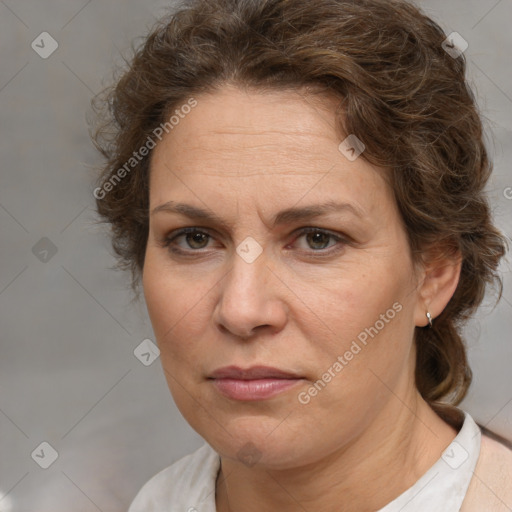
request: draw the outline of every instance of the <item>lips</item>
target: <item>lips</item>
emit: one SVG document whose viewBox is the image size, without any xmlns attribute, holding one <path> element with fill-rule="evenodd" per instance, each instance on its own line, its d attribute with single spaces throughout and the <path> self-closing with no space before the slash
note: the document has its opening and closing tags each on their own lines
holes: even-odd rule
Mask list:
<svg viewBox="0 0 512 512">
<path fill-rule="evenodd" d="M 227 378 L 228 379 L 247 380 L 266 379 L 297 379 L 302 377 L 294 373 L 281 370 L 276 368 L 264 366 L 254 366 L 248 369 L 244 369 L 234 366 L 230 366 L 217 369 L 210 376 L 210 378 L 219 379 Z"/>
<path fill-rule="evenodd" d="M 271 367 L 261 366 L 255 366 L 247 369 L 243 369 L 235 366 L 230 366 L 215 370 L 209 378 L 213 383 L 216 389 L 223 395 L 233 400 L 250 401 L 257 401 L 271 398 L 295 386 L 302 381 L 303 377 L 295 373 Z"/>
</svg>

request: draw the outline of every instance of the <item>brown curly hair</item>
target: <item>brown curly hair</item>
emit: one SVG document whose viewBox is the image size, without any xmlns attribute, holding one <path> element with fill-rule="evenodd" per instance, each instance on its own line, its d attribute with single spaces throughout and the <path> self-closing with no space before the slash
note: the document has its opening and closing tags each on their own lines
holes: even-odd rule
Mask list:
<svg viewBox="0 0 512 512">
<path fill-rule="evenodd" d="M 120 79 L 93 100 L 93 109 L 101 122 L 91 137 L 106 159 L 95 194 L 99 216 L 111 225 L 113 246 L 121 268 L 131 269 L 133 290 L 138 293 L 148 234 L 148 182 L 151 151 L 133 162 L 134 151 L 148 145 L 159 125 L 168 121 L 169 113 L 202 93 L 212 92 L 227 84 L 270 90 L 320 88 L 335 94 L 341 100 L 337 118 L 341 133 L 354 134 L 367 145 L 363 155 L 369 162 L 390 169 L 390 181 L 406 229 L 414 262 L 420 262 L 430 246 L 459 251 L 463 261 L 458 287 L 443 313 L 435 321 L 432 329 L 416 327 L 415 338 L 417 349 L 416 384 L 422 396 L 431 403 L 442 400 L 457 404 L 465 395 L 472 379 L 460 328 L 482 301 L 487 284 L 503 285 L 496 269 L 506 249 L 506 240 L 493 225 L 484 189 L 492 169 L 483 140 L 482 124 L 472 93 L 465 80 L 465 56 L 450 56 L 442 46 L 446 36 L 438 24 L 407 2 L 383 0 L 192 0 L 159 21 L 135 53 Z"/>
</svg>

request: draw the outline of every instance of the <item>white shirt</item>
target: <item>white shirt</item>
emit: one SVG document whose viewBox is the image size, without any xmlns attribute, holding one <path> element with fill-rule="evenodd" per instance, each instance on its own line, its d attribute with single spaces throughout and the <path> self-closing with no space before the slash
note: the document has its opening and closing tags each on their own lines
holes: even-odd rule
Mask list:
<svg viewBox="0 0 512 512">
<path fill-rule="evenodd" d="M 377 512 L 458 512 L 461 508 L 475 471 L 479 457 L 482 437 L 480 429 L 468 413 L 464 413 L 464 421 L 459 433 L 440 458 L 413 486 Z M 220 465 L 220 457 L 209 444 L 205 443 L 202 447 L 163 470 L 148 481 L 139 492 L 127 512 L 216 512 L 215 499 L 215 484 Z M 507 467 L 510 461 L 509 452 L 505 447 L 497 449 L 503 451 Z M 512 510 L 504 500 L 500 500 L 505 506 L 498 510 Z M 493 511 L 499 508 L 489 508 L 484 511 Z M 465 506 L 463 510 L 474 510 Z M 508 494 L 503 499 L 508 500 L 510 495 Z"/>
</svg>

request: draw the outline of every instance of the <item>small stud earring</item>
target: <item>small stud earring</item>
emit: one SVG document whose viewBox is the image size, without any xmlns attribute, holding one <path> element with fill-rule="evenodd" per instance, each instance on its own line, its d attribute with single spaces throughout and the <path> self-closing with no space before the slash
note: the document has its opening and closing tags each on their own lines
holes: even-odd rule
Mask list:
<svg viewBox="0 0 512 512">
<path fill-rule="evenodd" d="M 429 327 L 432 328 L 433 324 L 432 320 L 432 316 L 431 316 L 430 312 L 427 311 L 426 315 L 429 323 Z"/>
</svg>

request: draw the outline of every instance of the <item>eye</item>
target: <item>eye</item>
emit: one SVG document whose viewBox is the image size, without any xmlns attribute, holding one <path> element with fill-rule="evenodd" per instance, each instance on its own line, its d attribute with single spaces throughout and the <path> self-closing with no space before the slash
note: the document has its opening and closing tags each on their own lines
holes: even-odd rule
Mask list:
<svg viewBox="0 0 512 512">
<path fill-rule="evenodd" d="M 298 236 L 294 241 L 303 238 L 308 246 L 304 250 L 312 249 L 315 252 L 333 252 L 331 251 L 325 251 L 328 247 L 341 246 L 348 241 L 341 236 L 319 228 L 311 227 L 307 227 L 300 230 Z M 329 245 L 329 242 L 334 242 L 333 244 Z"/>
<path fill-rule="evenodd" d="M 316 256 L 329 255 L 338 250 L 342 249 L 349 241 L 345 238 L 339 235 L 326 230 L 314 227 L 306 227 L 299 230 L 298 235 L 294 238 L 293 243 L 301 239 L 305 240 L 307 247 L 298 247 L 302 251 L 308 252 Z M 162 247 L 166 248 L 173 253 L 181 255 L 190 255 L 193 253 L 201 254 L 202 250 L 207 248 L 212 235 L 205 231 L 196 227 L 187 227 L 172 233 L 166 237 L 161 243 Z M 333 247 L 334 249 L 326 250 Z"/>
<path fill-rule="evenodd" d="M 195 227 L 189 227 L 187 228 L 183 228 L 167 237 L 163 241 L 162 246 L 169 249 L 171 251 L 177 253 L 182 253 L 191 252 L 188 250 L 196 251 L 199 249 L 204 249 L 212 235 Z M 185 247 L 178 245 L 176 241 L 183 237 L 183 242 L 187 245 Z"/>
</svg>

